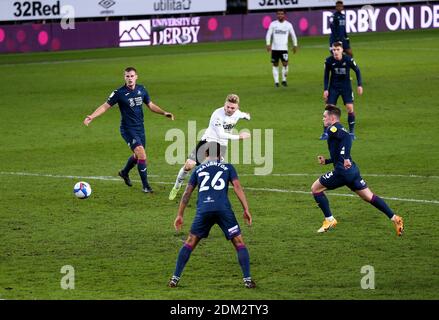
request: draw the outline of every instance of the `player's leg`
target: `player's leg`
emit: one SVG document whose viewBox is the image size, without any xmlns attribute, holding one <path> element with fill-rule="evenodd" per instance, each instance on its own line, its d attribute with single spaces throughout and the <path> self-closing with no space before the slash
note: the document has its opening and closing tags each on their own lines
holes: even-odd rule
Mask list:
<svg viewBox="0 0 439 320">
<path fill-rule="evenodd" d="M 386 215 L 393 222 L 398 236 L 402 236 L 404 229 L 404 225 L 402 217 L 395 214 L 394 213 L 383 199 L 376 195 L 367 187 L 360 190 L 355 190 L 356 193 L 365 201 L 371 204 Z"/>
<path fill-rule="evenodd" d="M 129 177 L 129 173 L 132 168 L 137 164 L 137 159 L 135 154 L 133 153 L 129 158 L 125 166 L 122 170 L 118 172 L 118 175 L 124 180 L 125 184 L 129 186 L 130 188 L 132 185 L 132 183 Z"/>
<path fill-rule="evenodd" d="M 333 172 L 328 172 L 315 181 L 311 187 L 311 191 L 316 202 L 322 211 L 325 217 L 322 227 L 316 232 L 322 233 L 334 228 L 337 224 L 337 220 L 334 218 L 330 209 L 329 202 L 324 192 L 325 190 L 330 189 L 335 189 L 342 185 L 343 185 L 343 181 Z"/>
<path fill-rule="evenodd" d="M 272 71 L 274 82 L 276 87 L 279 87 L 279 59 L 280 59 L 279 55 L 277 51 L 272 51 L 271 59 L 272 65 Z"/>
<path fill-rule="evenodd" d="M 174 200 L 176 197 L 185 179 L 191 170 L 197 165 L 201 163 L 204 158 L 200 158 L 200 155 L 205 153 L 205 148 L 202 147 L 206 144 L 206 140 L 201 140 L 203 141 L 199 141 L 195 149 L 191 153 L 186 161 L 185 165 L 180 169 L 178 174 L 174 185 L 169 195 L 169 200 Z"/>
<path fill-rule="evenodd" d="M 191 159 L 187 159 L 185 163 L 180 169 L 175 182 L 174 186 L 171 191 L 169 195 L 169 200 L 174 200 L 176 197 L 185 179 L 192 169 L 196 166 L 196 162 L 195 161 Z"/>
<path fill-rule="evenodd" d="M 349 39 L 345 39 L 344 41 L 343 39 L 343 51 L 352 58 L 353 58 L 353 54 L 352 50 L 350 46 L 350 41 Z"/>
<path fill-rule="evenodd" d="M 140 178 L 141 178 L 142 184 L 143 192 L 148 193 L 153 193 L 153 191 L 148 182 L 147 173 L 147 161 L 146 152 L 143 146 L 144 145 L 138 145 L 134 148 L 134 152 L 137 159 L 137 166 Z"/>
<path fill-rule="evenodd" d="M 118 175 L 124 180 L 125 184 L 131 187 L 132 185 L 129 175 L 130 170 L 137 164 L 137 160 L 134 150 L 135 145 L 131 145 L 136 141 L 135 135 L 128 130 L 121 128 L 121 135 L 127 144 L 130 146 L 133 153 L 128 160 L 124 168 L 118 172 Z"/>
<path fill-rule="evenodd" d="M 355 128 L 355 116 L 353 100 L 352 98 L 351 102 L 349 102 L 345 103 L 346 108 L 348 115 L 348 117 L 349 131 L 352 139 L 354 140 L 356 139 L 354 130 Z M 353 94 L 351 91 L 350 95 L 353 96 Z"/>
<path fill-rule="evenodd" d="M 169 281 L 168 286 L 171 287 L 176 287 L 180 279 L 182 273 L 189 259 L 192 252 L 195 248 L 201 239 L 197 236 L 190 233 L 186 241 L 180 250 L 178 256 L 174 273 Z"/>
<path fill-rule="evenodd" d="M 242 271 L 244 284 L 247 288 L 252 288 L 256 287 L 256 283 L 252 280 L 250 270 L 250 259 L 248 250 L 241 235 L 239 235 L 234 237 L 231 240 L 237 252 L 238 261 Z"/>
<path fill-rule="evenodd" d="M 285 88 L 287 85 L 288 65 L 289 58 L 288 55 L 288 51 L 284 51 L 286 52 L 282 52 L 281 60 L 282 64 L 282 84 Z"/>
</svg>

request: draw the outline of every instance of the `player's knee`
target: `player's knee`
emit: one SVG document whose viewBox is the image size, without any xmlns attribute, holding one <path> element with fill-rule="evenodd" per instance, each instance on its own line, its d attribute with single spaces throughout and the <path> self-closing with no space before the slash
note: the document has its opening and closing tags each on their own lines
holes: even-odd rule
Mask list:
<svg viewBox="0 0 439 320">
<path fill-rule="evenodd" d="M 185 243 L 185 244 L 189 246 L 193 249 L 195 248 L 197 244 L 199 239 L 194 235 L 193 234 L 189 234 L 187 239 Z"/>
<path fill-rule="evenodd" d="M 242 237 L 242 235 L 241 235 L 234 237 L 232 240 L 233 246 L 234 244 L 235 248 L 239 248 L 240 247 L 245 246 L 245 243 Z"/>
<path fill-rule="evenodd" d="M 354 108 L 353 104 L 349 104 L 347 105 L 346 106 L 347 112 L 350 113 L 354 112 Z"/>
<path fill-rule="evenodd" d="M 135 155 L 138 160 L 145 160 L 146 162 L 146 153 L 143 147 L 141 146 L 139 146 L 134 149 L 134 151 Z"/>
<path fill-rule="evenodd" d="M 320 183 L 317 179 L 312 185 L 311 188 L 311 192 L 314 193 L 319 193 L 320 191 Z"/>
</svg>

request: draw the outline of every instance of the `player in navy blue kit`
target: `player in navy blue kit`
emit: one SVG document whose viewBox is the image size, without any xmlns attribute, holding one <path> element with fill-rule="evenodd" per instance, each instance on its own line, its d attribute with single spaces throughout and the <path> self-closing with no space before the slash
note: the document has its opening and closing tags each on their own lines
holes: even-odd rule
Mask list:
<svg viewBox="0 0 439 320">
<path fill-rule="evenodd" d="M 373 193 L 362 178 L 358 167 L 352 160 L 350 153 L 352 144 L 352 141 L 347 131 L 340 123 L 340 109 L 332 105 L 328 105 L 325 109 L 323 116 L 323 122 L 328 128 L 328 147 L 330 154 L 330 158 L 326 160 L 324 156 L 318 156 L 318 160 L 320 164 L 324 165 L 332 163 L 334 167 L 332 171 L 323 175 L 313 183 L 311 190 L 315 200 L 320 208 L 324 212 L 325 219 L 322 226 L 318 231 L 320 233 L 325 232 L 333 228 L 337 225 L 337 221 L 333 216 L 330 209 L 328 200 L 324 192 L 326 190 L 332 190 L 343 186 L 347 186 L 364 200 L 368 202 L 384 213 L 394 224 L 398 236 L 401 236 L 404 230 L 403 219 L 395 214 L 388 206 L 385 201 Z"/>
<path fill-rule="evenodd" d="M 352 49 L 350 47 L 350 41 L 348 35 L 346 31 L 346 16 L 341 12 L 345 9 L 342 1 L 336 1 L 336 12 L 331 16 L 330 21 L 330 26 L 331 32 L 329 40 L 329 44 L 330 50 L 335 42 L 342 42 L 343 48 L 347 55 L 353 57 Z"/>
<path fill-rule="evenodd" d="M 341 96 L 344 104 L 348 113 L 348 118 L 349 130 L 352 139 L 355 139 L 354 128 L 355 128 L 354 97 L 350 77 L 350 70 L 352 69 L 356 73 L 357 83 L 357 94 L 363 95 L 362 79 L 360 70 L 353 58 L 344 55 L 342 45 L 339 41 L 333 44 L 333 55 L 327 58 L 324 65 L 324 88 L 323 97 L 327 104 L 331 104 L 336 105 L 339 96 Z M 320 139 L 323 140 L 327 140 L 328 135 L 324 127 L 324 131 Z"/>
<path fill-rule="evenodd" d="M 188 238 L 179 253 L 174 274 L 167 285 L 170 287 L 176 287 L 179 281 L 184 268 L 192 252 L 200 240 L 208 237 L 210 230 L 214 224 L 218 224 L 224 233 L 227 240 L 231 240 L 237 252 L 238 260 L 242 270 L 245 288 L 253 288 L 256 286 L 250 275 L 250 263 L 249 254 L 242 237 L 240 227 L 237 221 L 228 198 L 228 185 L 231 183 L 237 196 L 241 203 L 244 210 L 244 218 L 248 225 L 251 225 L 252 219 L 244 192 L 241 186 L 235 169 L 231 164 L 227 164 L 220 162 L 221 152 L 220 144 L 213 142 L 208 142 L 208 147 L 206 153 L 207 161 L 198 166 L 192 174 L 180 203 L 177 216 L 175 220 L 174 225 L 177 231 L 182 228 L 184 211 L 196 186 L 198 186 L 198 195 L 196 215 L 192 224 Z"/>
<path fill-rule="evenodd" d="M 127 67 L 124 72 L 125 85 L 114 91 L 109 97 L 107 101 L 99 107 L 90 115 L 85 118 L 84 124 L 88 126 L 95 118 L 101 115 L 117 103 L 121 114 L 121 119 L 120 132 L 123 138 L 134 153 L 128 160 L 125 166 L 118 174 L 125 182 L 129 187 L 133 186 L 129 177 L 129 171 L 137 164 L 138 171 L 143 185 L 143 192 L 148 193 L 152 193 L 153 191 L 148 182 L 147 175 L 147 159 L 145 150 L 146 142 L 144 126 L 143 102 L 153 112 L 163 115 L 174 120 L 173 114 L 165 111 L 151 101 L 148 93 L 144 86 L 136 84 L 138 77 L 136 69 L 132 67 Z"/>
</svg>

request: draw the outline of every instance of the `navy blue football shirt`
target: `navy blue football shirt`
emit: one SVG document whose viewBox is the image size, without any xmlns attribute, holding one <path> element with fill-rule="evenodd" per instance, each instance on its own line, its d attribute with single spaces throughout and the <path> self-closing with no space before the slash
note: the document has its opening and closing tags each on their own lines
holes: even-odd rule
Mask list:
<svg viewBox="0 0 439 320">
<path fill-rule="evenodd" d="M 330 154 L 330 159 L 326 159 L 326 163 L 333 163 L 335 170 L 342 170 L 344 173 L 346 170 L 344 167 L 344 160 L 349 159 L 352 163 L 352 159 L 350 153 L 352 145 L 352 140 L 349 133 L 340 123 L 336 123 L 329 127 L 327 131 L 328 135 L 328 139 L 327 141 Z"/>
<path fill-rule="evenodd" d="M 198 186 L 197 213 L 220 211 L 230 211 L 232 208 L 228 196 L 228 186 L 230 182 L 238 178 L 237 172 L 231 164 L 227 164 L 217 161 L 209 161 L 197 167 L 192 174 L 188 183 L 195 187 Z"/>
<path fill-rule="evenodd" d="M 150 101 L 150 98 L 148 93 L 144 86 L 140 85 L 136 85 L 134 89 L 132 90 L 125 85 L 120 88 L 114 91 L 108 98 L 107 103 L 111 106 L 118 104 L 121 115 L 121 127 L 129 129 L 144 129 L 144 122 L 143 103 L 149 105 Z"/>
<path fill-rule="evenodd" d="M 337 60 L 332 56 L 328 57 L 325 61 L 324 80 L 324 90 L 328 90 L 329 86 L 332 88 L 351 88 L 350 73 L 350 69 L 354 70 L 356 74 L 357 82 L 357 86 L 362 86 L 362 79 L 360 70 L 353 58 L 343 54 L 341 60 Z"/>
</svg>

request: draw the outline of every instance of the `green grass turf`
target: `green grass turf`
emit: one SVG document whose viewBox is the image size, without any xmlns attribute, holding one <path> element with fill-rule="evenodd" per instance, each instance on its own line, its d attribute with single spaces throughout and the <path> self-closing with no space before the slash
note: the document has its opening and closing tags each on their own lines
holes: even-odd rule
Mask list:
<svg viewBox="0 0 439 320">
<path fill-rule="evenodd" d="M 406 234 L 401 239 L 395 236 L 393 225 L 376 209 L 356 198 L 329 195 L 333 211 L 339 222 L 335 231 L 323 235 L 316 233 L 323 217 L 310 194 L 256 190 L 250 188 L 265 188 L 308 192 L 314 179 L 331 168 L 316 165 L 317 154 L 327 154 L 326 143 L 317 140 L 321 132 L 323 61 L 328 54 L 326 37 L 300 38 L 301 49 L 291 60 L 288 88 L 273 88 L 270 62 L 262 40 L 167 47 L 94 50 L 0 56 L 0 147 L 0 298 L 7 299 L 439 299 L 439 242 L 436 222 L 439 209 L 439 144 L 438 140 L 439 30 L 355 35 L 350 40 L 364 79 L 364 95 L 356 98 L 357 136 L 352 153 L 371 189 L 381 196 L 436 201 L 427 203 L 388 199 L 389 205 L 406 220 Z M 256 290 L 244 290 L 235 251 L 217 226 L 193 253 L 183 275 L 180 288 L 171 290 L 165 286 L 174 268 L 176 258 L 194 215 L 195 196 L 187 210 L 183 232 L 176 235 L 172 226 L 179 201 L 166 200 L 179 166 L 167 164 L 163 155 L 170 143 L 163 138 L 169 129 L 179 128 L 186 132 L 188 120 L 196 120 L 198 130 L 205 128 L 211 112 L 222 104 L 226 95 L 232 92 L 240 94 L 242 110 L 252 113 L 251 122 L 239 122 L 239 129 L 274 129 L 274 174 L 305 173 L 310 175 L 289 175 L 252 176 L 256 165 L 237 165 L 254 217 L 253 228 L 243 227 L 243 235 L 250 250 L 252 274 L 258 285 Z M 104 101 L 111 91 L 123 84 L 122 71 L 129 64 L 138 68 L 141 83 L 146 85 L 154 102 L 177 115 L 175 123 L 146 111 L 145 124 L 148 142 L 149 168 L 154 195 L 142 195 L 136 171 L 131 172 L 136 184 L 130 190 L 121 181 L 88 179 L 93 189 L 92 198 L 82 201 L 73 197 L 72 187 L 79 179 L 64 176 L 115 176 L 130 154 L 119 133 L 119 111 L 111 110 L 87 127 L 82 125 L 82 119 Z M 62 290 L 60 268 L 71 264 L 76 270 L 75 290 Z M 371 264 L 375 269 L 375 290 L 362 290 L 360 268 Z M 238 219 L 242 223 L 241 209 L 232 192 L 231 197 Z M 12 172 L 54 175 L 58 177 L 16 175 Z M 344 187 L 334 193 L 350 194 Z"/>
</svg>

